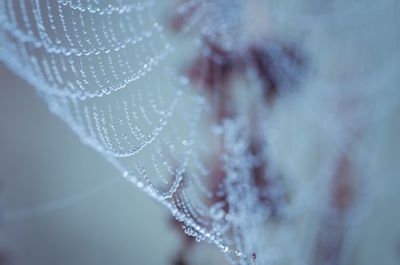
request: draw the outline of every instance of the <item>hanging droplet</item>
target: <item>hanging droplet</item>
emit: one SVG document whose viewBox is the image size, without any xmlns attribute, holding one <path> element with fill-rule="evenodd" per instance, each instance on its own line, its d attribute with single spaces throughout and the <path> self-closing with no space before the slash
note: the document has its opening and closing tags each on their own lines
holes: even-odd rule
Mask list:
<svg viewBox="0 0 400 265">
<path fill-rule="evenodd" d="M 256 265 L 256 253 L 252 253 L 252 255 L 253 265 Z"/>
</svg>

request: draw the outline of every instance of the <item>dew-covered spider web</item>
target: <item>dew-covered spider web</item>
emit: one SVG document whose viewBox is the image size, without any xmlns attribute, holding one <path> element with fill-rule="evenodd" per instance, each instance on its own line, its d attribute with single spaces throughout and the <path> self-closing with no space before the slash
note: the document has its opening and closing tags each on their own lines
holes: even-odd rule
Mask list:
<svg viewBox="0 0 400 265">
<path fill-rule="evenodd" d="M 175 218 L 182 223 L 187 234 L 216 244 L 222 250 L 236 256 L 244 256 L 244 250 L 237 245 L 220 204 L 213 205 L 216 196 L 210 187 L 209 171 L 201 160 L 205 153 L 213 153 L 201 124 L 208 110 L 203 97 L 190 88 L 188 80 L 179 74 L 176 45 L 166 35 L 162 19 L 156 17 L 162 5 L 156 1 L 127 1 L 123 0 L 107 1 L 93 0 L 89 1 L 73 0 L 46 1 L 6 0 L 0 2 L 0 59 L 24 79 L 31 83 L 53 112 L 68 124 L 79 136 L 82 141 L 95 149 L 114 165 L 126 179 L 166 206 Z"/>
<path fill-rule="evenodd" d="M 213 243 L 226 254 L 232 264 L 253 264 L 256 252 L 258 264 L 276 261 L 287 254 L 284 250 L 269 249 L 264 237 L 279 237 L 279 228 L 274 228 L 266 233 L 263 228 L 266 222 L 274 224 L 292 217 L 288 212 L 289 190 L 282 177 L 269 162 L 266 146 L 267 118 L 258 113 L 268 113 L 271 101 L 281 91 L 290 91 L 297 83 L 291 79 L 302 73 L 298 68 L 303 62 L 296 58 L 295 51 L 272 40 L 262 48 L 249 42 L 266 25 L 262 13 L 257 15 L 261 28 L 252 20 L 246 21 L 249 12 L 263 12 L 254 3 L 264 1 L 214 0 L 178 1 L 174 11 L 175 21 L 167 22 L 164 1 L 152 0 L 135 1 L 123 0 L 0 0 L 0 60 L 20 76 L 32 84 L 51 111 L 67 123 L 83 142 L 98 151 L 120 171 L 122 176 L 168 208 L 187 234 L 200 241 Z M 168 31 L 168 22 L 180 32 L 175 35 Z M 188 67 L 188 59 L 198 54 L 200 58 Z M 229 83 L 227 76 L 239 76 L 235 82 Z M 286 233 L 284 241 L 292 241 L 291 235 Z M 182 35 L 198 32 L 187 38 Z"/>
</svg>

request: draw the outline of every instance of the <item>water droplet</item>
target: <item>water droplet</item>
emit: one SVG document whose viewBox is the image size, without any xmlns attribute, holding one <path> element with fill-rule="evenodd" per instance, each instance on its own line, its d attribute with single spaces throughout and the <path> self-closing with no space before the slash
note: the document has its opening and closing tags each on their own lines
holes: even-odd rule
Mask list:
<svg viewBox="0 0 400 265">
<path fill-rule="evenodd" d="M 239 251 L 237 250 L 236 249 L 235 254 L 237 257 L 241 257 L 242 255 L 243 254 Z"/>
<path fill-rule="evenodd" d="M 230 251 L 229 250 L 228 246 L 226 246 L 222 245 L 221 248 L 222 252 L 226 253 L 226 252 Z"/>
<path fill-rule="evenodd" d="M 225 205 L 225 203 L 223 202 L 218 202 L 216 203 L 210 207 L 210 210 L 209 210 L 211 218 L 213 218 L 215 220 L 219 220 L 223 218 L 225 214 L 223 208 Z"/>
</svg>

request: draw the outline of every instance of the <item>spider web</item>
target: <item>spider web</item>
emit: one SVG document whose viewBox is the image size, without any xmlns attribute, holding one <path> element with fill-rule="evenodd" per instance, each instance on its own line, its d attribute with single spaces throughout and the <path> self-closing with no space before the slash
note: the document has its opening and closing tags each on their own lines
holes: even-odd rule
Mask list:
<svg viewBox="0 0 400 265">
<path fill-rule="evenodd" d="M 320 207 L 323 190 L 316 197 L 313 188 L 325 185 L 307 183 L 308 187 L 290 205 L 285 198 L 285 188 L 269 163 L 267 170 L 259 166 L 270 158 L 265 148 L 269 124 L 265 124 L 268 112 L 259 89 L 262 81 L 251 68 L 238 84 L 246 89 L 235 91 L 235 117 L 225 118 L 218 122 L 213 121 L 213 102 L 192 85 L 187 78 L 179 74 L 183 60 L 197 49 L 221 64 L 227 59 L 218 51 L 210 55 L 210 49 L 199 49 L 203 37 L 228 51 L 245 45 L 252 34 L 259 34 L 258 28 L 250 29 L 249 35 L 243 34 L 245 4 L 261 3 L 266 1 L 214 0 L 180 0 L 175 12 L 186 20 L 180 32 L 187 33 L 195 30 L 200 35 L 187 42 L 178 36 L 171 38 L 163 27 L 161 12 L 165 7 L 163 1 L 95 0 L 0 0 L 0 60 L 34 86 L 51 111 L 67 123 L 83 142 L 98 151 L 120 171 L 122 176 L 165 206 L 182 225 L 185 233 L 201 241 L 213 243 L 224 252 L 233 264 L 253 264 L 251 252 L 264 254 L 257 257 L 257 264 L 284 263 L 289 260 L 303 263 L 309 236 L 299 235 L 308 240 L 298 240 L 295 230 L 304 231 L 290 224 L 290 220 L 307 208 Z M 384 10 L 395 13 L 389 1 L 378 8 L 372 1 L 366 8 L 362 0 L 349 5 L 348 1 L 335 1 L 331 4 L 301 3 L 297 1 L 271 1 L 267 4 L 274 8 L 273 20 L 279 24 L 267 29 L 283 38 L 285 34 L 297 36 L 299 40 L 307 36 L 317 69 L 334 72 L 327 64 L 337 67 L 334 51 L 343 51 L 337 47 L 358 47 L 350 50 L 367 56 L 354 56 L 350 62 L 357 62 L 360 57 L 371 58 L 357 73 L 350 68 L 359 84 L 350 86 L 359 87 L 371 99 L 382 98 L 382 102 L 396 106 L 399 97 L 395 86 L 382 92 L 380 83 L 396 75 L 398 52 L 385 65 L 371 55 L 370 51 L 398 50 L 394 44 L 387 49 L 376 49 L 374 39 L 380 44 L 382 30 L 374 29 L 375 35 L 363 34 L 369 46 L 361 50 L 355 37 L 374 15 L 385 14 Z M 298 74 L 287 59 L 281 56 L 283 52 L 279 45 L 270 44 L 267 48 L 273 65 L 275 57 L 293 74 Z M 331 177 L 334 161 L 320 167 L 321 183 Z M 315 72 L 318 89 L 329 87 L 331 80 L 321 77 L 324 73 Z M 332 38 L 325 37 L 333 32 L 341 32 L 342 45 L 335 46 Z M 280 208 L 289 217 L 279 224 L 273 218 L 280 215 L 275 208 Z M 347 146 L 345 133 L 340 133 L 336 145 Z M 200 65 L 200 75 L 209 75 L 206 65 Z M 367 80 L 363 74 L 371 68 L 374 75 Z M 277 65 L 277 77 L 288 74 Z M 254 146 L 250 144 L 255 135 L 261 139 Z M 310 220 L 321 212 L 316 210 L 307 216 Z M 254 11 L 264 15 L 258 5 L 253 5 Z M 264 178 L 255 179 L 254 175 L 269 176 L 267 182 Z M 263 180 L 268 189 L 257 188 Z M 309 110 L 315 113 L 313 97 Z M 382 20 L 381 26 L 396 24 Z M 332 118 L 332 124 L 339 124 L 339 119 Z M 255 18 L 251 17 L 249 26 L 253 26 Z M 381 108 L 380 115 L 384 115 L 386 108 Z M 332 91 L 339 87 L 334 82 Z M 385 70 L 376 71 L 376 65 Z M 259 60 L 261 67 L 266 63 Z"/>
<path fill-rule="evenodd" d="M 0 0 L 0 59 L 17 74 L 32 84 L 40 96 L 48 105 L 50 110 L 67 123 L 84 143 L 95 149 L 116 167 L 126 179 L 166 206 L 175 218 L 182 223 L 186 233 L 200 240 L 214 243 L 224 252 L 243 260 L 248 259 L 237 244 L 228 230 L 221 203 L 213 205 L 215 192 L 209 188 L 209 170 L 201 159 L 202 155 L 214 153 L 207 139 L 211 130 L 203 126 L 210 109 L 203 97 L 190 88 L 188 80 L 176 73 L 179 55 L 176 51 L 179 46 L 168 37 L 156 16 L 162 5 L 153 1 L 98 1 L 64 0 L 52 1 Z M 207 27 L 216 21 L 209 18 Z"/>
</svg>

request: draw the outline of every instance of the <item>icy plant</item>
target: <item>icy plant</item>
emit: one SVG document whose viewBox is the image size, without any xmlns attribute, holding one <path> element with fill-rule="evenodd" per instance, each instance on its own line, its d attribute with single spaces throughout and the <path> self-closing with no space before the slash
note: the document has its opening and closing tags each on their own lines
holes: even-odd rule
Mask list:
<svg viewBox="0 0 400 265">
<path fill-rule="evenodd" d="M 51 110 L 69 125 L 84 142 L 98 151 L 120 171 L 122 176 L 165 206 L 186 234 L 198 241 L 210 242 L 221 250 L 232 264 L 339 264 L 348 262 L 352 249 L 351 225 L 363 215 L 368 180 L 355 157 L 369 125 L 373 126 L 398 100 L 398 95 L 392 87 L 399 54 L 394 53 L 398 32 L 392 27 L 398 5 L 388 0 L 377 6 L 370 1 L 316 3 L 312 1 L 211 0 L 178 0 L 166 9 L 164 1 L 38 0 L 0 0 L 0 59 L 20 76 L 32 84 Z M 379 15 L 380 24 L 386 31 L 359 32 L 358 26 L 371 24 L 366 18 Z M 371 54 L 375 47 L 373 42 L 391 35 L 383 52 Z M 375 95 L 382 95 L 387 107 L 371 113 L 364 110 L 366 105 L 381 106 Z M 184 263 L 184 253 L 177 262 Z M 312 143 L 311 137 L 321 137 Z M 359 39 L 365 44 L 359 48 Z"/>
</svg>

